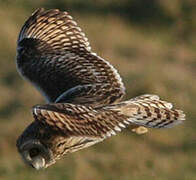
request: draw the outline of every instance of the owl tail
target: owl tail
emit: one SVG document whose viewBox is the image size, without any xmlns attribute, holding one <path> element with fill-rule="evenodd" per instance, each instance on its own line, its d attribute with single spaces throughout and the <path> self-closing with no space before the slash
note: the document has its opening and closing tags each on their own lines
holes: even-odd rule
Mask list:
<svg viewBox="0 0 196 180">
<path fill-rule="evenodd" d="M 185 120 L 185 114 L 180 110 L 174 109 L 172 104 L 168 102 L 160 100 L 158 96 L 156 95 L 142 95 L 124 102 L 108 107 L 109 108 L 119 112 L 126 116 L 127 116 L 127 121 L 137 125 L 139 126 L 143 126 L 149 128 L 169 128 L 181 123 Z M 132 129 L 137 132 L 137 127 Z M 146 132 L 144 128 L 144 132 Z"/>
</svg>

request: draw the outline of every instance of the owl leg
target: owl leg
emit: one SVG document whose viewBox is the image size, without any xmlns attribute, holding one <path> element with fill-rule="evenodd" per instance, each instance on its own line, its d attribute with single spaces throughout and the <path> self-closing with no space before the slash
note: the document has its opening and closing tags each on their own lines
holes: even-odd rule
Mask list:
<svg viewBox="0 0 196 180">
<path fill-rule="evenodd" d="M 120 94 L 118 93 L 119 91 L 114 88 L 111 88 L 111 84 L 107 83 L 103 84 L 104 83 L 97 83 L 95 84 L 91 84 L 79 85 L 68 90 L 63 93 L 56 99 L 55 103 L 65 103 L 80 104 L 85 105 L 98 106 L 103 105 L 110 104 L 121 98 Z"/>
</svg>

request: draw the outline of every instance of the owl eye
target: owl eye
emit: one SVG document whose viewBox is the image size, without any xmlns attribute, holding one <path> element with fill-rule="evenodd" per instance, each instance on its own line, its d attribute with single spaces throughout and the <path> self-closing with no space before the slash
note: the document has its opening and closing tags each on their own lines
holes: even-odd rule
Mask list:
<svg viewBox="0 0 196 180">
<path fill-rule="evenodd" d="M 33 158 L 37 156 L 38 154 L 39 156 L 40 150 L 37 148 L 33 148 L 29 150 L 29 154 L 31 158 Z"/>
</svg>

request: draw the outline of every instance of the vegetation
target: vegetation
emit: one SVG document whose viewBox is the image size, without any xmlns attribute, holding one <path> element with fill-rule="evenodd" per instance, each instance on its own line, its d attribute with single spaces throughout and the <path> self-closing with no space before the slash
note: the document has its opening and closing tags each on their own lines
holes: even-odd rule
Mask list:
<svg viewBox="0 0 196 180">
<path fill-rule="evenodd" d="M 64 0 L 54 1 L 50 0 L 24 1 L 0 0 L 0 20 L 1 24 L 0 43 L 0 160 L 0 179 L 55 179 L 98 180 L 102 179 L 111 180 L 129 180 L 145 180 L 154 179 L 163 180 L 167 179 L 178 180 L 188 180 L 195 179 L 196 175 L 195 167 L 196 163 L 196 125 L 195 121 L 196 113 L 195 109 L 196 105 L 196 37 L 195 33 L 196 21 L 196 15 L 193 11 L 195 0 L 148 0 L 113 0 L 101 1 Z M 110 62 L 119 70 L 127 88 L 127 95 L 126 99 L 146 93 L 158 94 L 164 99 L 173 102 L 175 106 L 185 111 L 187 115 L 187 120 L 184 124 L 174 128 L 165 130 L 152 130 L 144 135 L 136 135 L 128 130 L 101 143 L 84 150 L 68 155 L 46 170 L 36 171 L 24 165 L 19 156 L 15 144 L 17 138 L 28 124 L 33 120 L 30 110 L 33 105 L 44 103 L 43 97 L 27 82 L 22 79 L 17 72 L 15 62 L 17 37 L 21 27 L 28 16 L 38 7 L 57 8 L 70 12 L 87 35 L 91 43 L 93 50 Z"/>
</svg>

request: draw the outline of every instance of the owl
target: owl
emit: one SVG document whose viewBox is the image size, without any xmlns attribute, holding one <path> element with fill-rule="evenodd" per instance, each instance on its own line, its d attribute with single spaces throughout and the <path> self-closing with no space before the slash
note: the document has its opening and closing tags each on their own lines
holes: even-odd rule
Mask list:
<svg viewBox="0 0 196 180">
<path fill-rule="evenodd" d="M 42 8 L 35 11 L 27 20 L 20 31 L 17 43 L 17 53 L 16 62 L 19 73 L 36 87 L 46 99 L 46 104 L 40 105 L 35 105 L 32 109 L 34 120 L 24 131 L 19 137 L 16 144 L 19 152 L 25 163 L 36 169 L 43 169 L 53 164 L 64 155 L 93 145 L 104 140 L 110 136 L 115 135 L 123 129 L 129 127 L 134 131 L 138 133 L 146 132 L 148 128 L 167 128 L 179 124 L 185 120 L 185 114 L 180 110 L 174 109 L 171 103 L 162 100 L 156 95 L 145 94 L 122 102 L 122 99 L 125 94 L 125 88 L 120 76 L 115 68 L 108 62 L 92 51 L 88 40 L 82 30 L 67 12 L 62 12 L 56 9 L 48 10 Z"/>
</svg>

